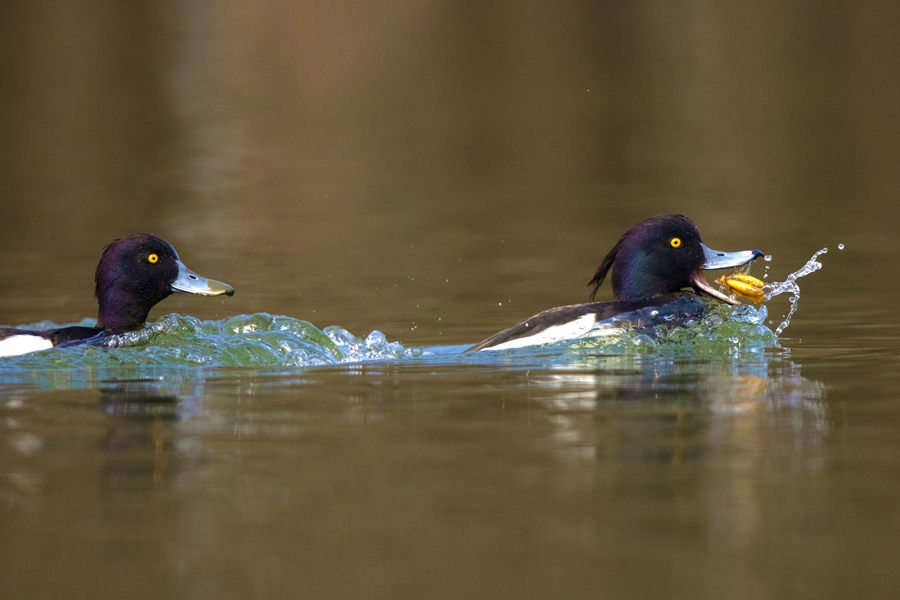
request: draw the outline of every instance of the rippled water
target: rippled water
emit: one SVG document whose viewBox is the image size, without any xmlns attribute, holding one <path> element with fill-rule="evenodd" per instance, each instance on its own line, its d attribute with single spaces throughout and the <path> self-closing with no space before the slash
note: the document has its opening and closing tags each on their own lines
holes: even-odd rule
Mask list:
<svg viewBox="0 0 900 600">
<path fill-rule="evenodd" d="M 100 345 L 83 345 L 0 359 L 0 411 L 2 431 L 0 497 L 5 547 L 19 549 L 4 563 L 3 593 L 27 597 L 63 596 L 71 586 L 93 596 L 233 598 L 281 594 L 354 595 L 376 586 L 430 596 L 438 579 L 443 597 L 481 597 L 503 576 L 501 597 L 578 596 L 611 589 L 628 598 L 664 593 L 676 597 L 732 595 L 740 587 L 764 585 L 777 597 L 803 591 L 826 596 L 850 581 L 838 565 L 865 575 L 871 591 L 891 581 L 871 561 L 872 553 L 893 552 L 894 541 L 870 536 L 883 525 L 870 503 L 891 502 L 891 488 L 869 487 L 865 465 L 874 458 L 863 441 L 886 430 L 871 420 L 886 409 L 879 383 L 869 388 L 853 382 L 878 381 L 878 365 L 895 359 L 892 342 L 872 344 L 854 333 L 875 317 L 868 308 L 837 311 L 820 297 L 804 303 L 795 326 L 807 339 L 777 337 L 770 327 L 772 306 L 729 306 L 704 300 L 703 318 L 636 327 L 629 319 L 611 319 L 574 340 L 515 350 L 465 353 L 470 344 L 418 345 L 374 331 L 359 338 L 343 328 L 263 313 L 207 320 L 173 314 Z M 684 567 L 663 579 L 639 575 L 654 566 L 675 563 Z M 857 359 L 848 361 L 841 349 L 852 339 Z M 828 323 L 831 331 L 810 327 L 809 322 Z M 868 406 L 849 404 L 868 393 Z M 798 587 L 797 570 L 811 578 Z"/>
<path fill-rule="evenodd" d="M 845 363 L 831 344 L 856 339 L 852 332 L 869 318 L 853 311 L 817 320 L 832 323 L 838 336 L 778 340 L 767 326 L 767 308 L 714 306 L 697 322 L 636 328 L 625 322 L 573 341 L 511 351 L 463 353 L 469 345 L 406 347 L 375 332 L 361 339 L 336 326 L 318 329 L 306 321 L 260 314 L 205 321 L 171 314 L 108 347 L 79 346 L 0 360 L 1 506 L 5 546 L 20 549 L 6 558 L 3 589 L 15 595 L 57 596 L 71 586 L 101 598 L 110 589 L 137 597 L 247 597 L 290 593 L 351 595 L 374 585 L 428 595 L 436 579 L 444 580 L 442 597 L 483 596 L 497 573 L 514 574 L 499 596 L 543 597 L 546 590 L 569 595 L 610 588 L 632 597 L 678 589 L 677 597 L 706 596 L 695 572 L 711 568 L 724 592 L 763 581 L 777 596 L 794 593 L 798 568 L 812 578 L 801 589 L 827 595 L 846 581 L 821 546 L 841 548 L 840 564 L 867 575 L 873 589 L 886 581 L 870 561 L 872 552 L 891 552 L 892 540 L 871 541 L 880 514 L 861 507 L 889 500 L 891 488 L 869 488 L 862 464 L 876 458 L 859 443 L 884 405 L 876 392 L 868 407 L 848 405 L 860 386 L 842 389 L 806 374 L 805 362 L 826 382 L 884 361 L 875 344 L 857 348 L 859 360 Z M 647 564 L 684 564 L 666 579 L 640 577 Z M 137 563 L 156 574 L 134 575 Z M 770 564 L 772 547 L 780 548 L 777 565 Z M 50 569 L 62 578 L 42 577 Z"/>
<path fill-rule="evenodd" d="M 64 571 L 66 585 L 101 596 L 111 587 L 138 597 L 181 596 L 218 597 L 272 596 L 284 591 L 347 595 L 378 585 L 429 596 L 435 578 L 445 579 L 440 596 L 483 596 L 493 573 L 515 573 L 500 596 L 543 597 L 546 590 L 575 596 L 585 588 L 615 588 L 631 596 L 677 587 L 698 593 L 690 567 L 665 581 L 637 579 L 633 564 L 673 560 L 723 571 L 730 580 L 755 581 L 738 566 L 740 557 L 765 557 L 760 534 L 776 545 L 791 543 L 790 523 L 801 513 L 814 529 L 825 525 L 828 512 L 819 504 L 820 480 L 834 467 L 826 449 L 840 418 L 832 413 L 825 384 L 807 379 L 763 322 L 766 309 L 721 307 L 685 327 L 628 328 L 563 343 L 511 351 L 462 353 L 467 346 L 405 348 L 375 332 L 361 340 L 334 326 L 321 331 L 306 322 L 260 314 L 212 322 L 168 315 L 114 348 L 80 347 L 54 350 L 0 363 L 0 397 L 5 443 L 0 452 L 6 475 L 0 486 L 2 511 L 17 518 L 4 526 L 5 545 L 29 549 L 6 558 L 5 590 L 39 596 L 64 594 L 60 580 L 38 577 L 48 565 Z M 120 579 L 136 560 L 160 574 Z M 800 544 L 779 555 L 793 564 L 814 547 Z M 791 577 L 786 573 L 768 584 L 789 591 Z M 762 511 L 774 522 L 772 528 L 755 526 Z M 245 367 L 222 366 L 229 361 L 244 361 Z"/>
<path fill-rule="evenodd" d="M 253 315 L 242 315 L 219 321 L 207 321 L 171 314 L 136 331 L 93 339 L 87 343 L 71 344 L 49 350 L 0 359 L 0 373 L 14 379 L 17 374 L 46 370 L 174 366 L 213 367 L 300 367 L 368 361 L 412 359 L 422 357 L 456 355 L 466 348 L 406 348 L 399 342 L 389 342 L 383 333 L 374 331 L 364 338 L 358 338 L 341 327 L 333 326 L 320 330 L 307 321 L 260 313 Z M 776 343 L 776 335 L 764 325 L 768 310 L 745 305 L 735 307 L 698 299 L 687 301 L 700 307 L 702 318 L 683 319 L 674 323 L 664 320 L 644 326 L 634 325 L 636 314 L 626 313 L 600 323 L 578 337 L 550 345 L 552 350 L 588 349 L 609 354 L 652 352 L 670 355 L 711 355 L 758 351 Z M 18 327 L 29 330 L 55 329 L 62 325 L 47 321 Z M 85 319 L 78 325 L 95 327 L 95 320 Z"/>
</svg>

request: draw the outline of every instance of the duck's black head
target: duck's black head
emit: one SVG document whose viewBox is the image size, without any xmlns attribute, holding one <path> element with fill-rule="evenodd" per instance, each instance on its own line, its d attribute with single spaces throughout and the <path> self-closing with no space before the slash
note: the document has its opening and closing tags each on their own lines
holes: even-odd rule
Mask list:
<svg viewBox="0 0 900 600">
<path fill-rule="evenodd" d="M 145 321 L 152 307 L 173 293 L 180 292 L 213 296 L 224 294 L 230 296 L 234 293 L 233 288 L 223 283 L 198 276 L 183 265 L 173 247 L 165 240 L 150 233 L 138 233 L 114 241 L 104 249 L 95 274 L 96 293 L 99 303 L 98 327 L 103 329 L 140 327 Z"/>
<path fill-rule="evenodd" d="M 690 287 L 699 292 L 731 304 L 738 303 L 709 286 L 703 275 L 703 270 L 732 267 L 744 264 L 763 255 L 759 250 L 728 253 L 714 251 L 703 245 L 697 228 L 688 218 L 681 215 L 666 214 L 652 217 L 633 227 L 624 234 L 602 262 L 595 275 L 588 285 L 593 285 L 592 299 L 608 273 L 612 268 L 612 289 L 616 301 L 645 301 Z"/>
</svg>

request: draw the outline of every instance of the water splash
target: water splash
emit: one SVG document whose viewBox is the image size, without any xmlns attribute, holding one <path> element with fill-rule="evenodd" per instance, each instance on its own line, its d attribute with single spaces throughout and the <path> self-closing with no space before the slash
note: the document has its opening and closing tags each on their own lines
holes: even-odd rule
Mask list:
<svg viewBox="0 0 900 600">
<path fill-rule="evenodd" d="M 414 358 L 422 355 L 422 349 L 406 349 L 399 342 L 389 342 L 381 331 L 374 331 L 364 338 L 358 338 L 344 329 L 334 326 L 320 330 L 309 322 L 282 316 L 260 313 L 213 321 L 202 321 L 196 318 L 170 314 L 135 331 L 92 339 L 90 343 L 55 348 L 45 351 L 0 359 L 0 370 L 87 369 L 112 367 L 298 367 L 391 359 Z M 32 329 L 52 329 L 60 326 L 49 322 L 27 326 Z"/>
<path fill-rule="evenodd" d="M 357 337 L 341 327 L 333 326 L 320 330 L 307 321 L 259 313 L 209 322 L 172 313 L 136 331 L 95 340 L 91 343 L 57 348 L 19 356 L 0 358 L 0 380 L 16 377 L 24 373 L 44 373 L 69 385 L 84 377 L 116 378 L 127 372 L 136 379 L 186 370 L 232 367 L 276 368 L 312 366 L 456 356 L 475 359 L 473 354 L 461 354 L 469 346 L 408 348 L 375 330 L 365 337 Z M 735 356 L 759 352 L 778 344 L 775 335 L 765 326 L 766 308 L 746 305 L 734 306 L 689 297 L 676 302 L 666 310 L 654 307 L 620 315 L 596 326 L 579 338 L 514 352 L 526 357 L 534 353 L 557 355 L 562 362 L 577 360 L 580 355 L 654 354 L 665 356 Z M 31 325 L 31 329 L 52 329 L 60 326 L 49 322 Z M 84 326 L 94 326 L 92 321 L 84 321 Z"/>
<path fill-rule="evenodd" d="M 776 336 L 781 334 L 788 326 L 793 315 L 797 309 L 800 293 L 796 280 L 812 273 L 822 268 L 822 264 L 815 260 L 821 255 L 827 253 L 827 247 L 815 253 L 803 267 L 788 276 L 784 282 L 775 282 L 767 284 L 763 287 L 764 296 L 767 301 L 783 293 L 791 293 L 789 300 L 791 305 L 788 313 L 783 322 L 776 328 L 775 332 Z"/>
<path fill-rule="evenodd" d="M 739 305 L 734 306 L 695 297 L 679 300 L 687 310 L 692 304 L 698 306 L 697 311 L 682 310 L 674 317 L 656 313 L 660 307 L 652 307 L 618 315 L 597 324 L 580 338 L 560 343 L 568 348 L 588 349 L 606 354 L 653 354 L 659 356 L 680 356 L 694 358 L 700 356 L 733 357 L 758 355 L 778 345 L 775 333 L 764 324 L 768 315 L 766 306 Z"/>
</svg>

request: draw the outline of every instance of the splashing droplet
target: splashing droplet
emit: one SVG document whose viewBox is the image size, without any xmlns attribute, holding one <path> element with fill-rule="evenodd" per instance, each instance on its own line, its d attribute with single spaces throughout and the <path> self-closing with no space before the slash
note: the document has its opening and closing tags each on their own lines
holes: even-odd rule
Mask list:
<svg viewBox="0 0 900 600">
<path fill-rule="evenodd" d="M 772 260 L 772 256 L 770 255 L 766 255 L 765 254 L 764 259 L 766 262 L 770 262 Z"/>
<path fill-rule="evenodd" d="M 812 273 L 822 268 L 822 264 L 815 260 L 821 255 L 827 253 L 827 247 L 815 253 L 807 263 L 797 271 L 789 275 L 784 282 L 776 282 L 768 284 L 764 286 L 765 295 L 766 301 L 782 293 L 788 292 L 792 294 L 789 300 L 791 304 L 790 310 L 784 320 L 775 331 L 776 335 L 780 335 L 789 324 L 791 318 L 798 306 L 799 294 L 799 287 L 796 283 L 796 280 Z"/>
<path fill-rule="evenodd" d="M 841 250 L 845 249 L 844 248 L 844 244 L 843 243 L 839 243 L 838 245 L 838 249 Z"/>
</svg>

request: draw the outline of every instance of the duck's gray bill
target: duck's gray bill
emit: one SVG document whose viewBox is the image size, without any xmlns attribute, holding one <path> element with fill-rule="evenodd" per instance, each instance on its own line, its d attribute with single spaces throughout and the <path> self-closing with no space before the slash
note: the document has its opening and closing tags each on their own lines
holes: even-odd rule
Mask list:
<svg viewBox="0 0 900 600">
<path fill-rule="evenodd" d="M 189 269 L 180 261 L 180 260 L 177 261 L 178 267 L 178 274 L 176 279 L 171 285 L 173 291 L 208 296 L 217 296 L 221 295 L 232 296 L 235 290 L 230 286 L 221 282 L 201 277 Z"/>
<path fill-rule="evenodd" d="M 763 256 L 763 252 L 756 250 L 727 253 L 713 250 L 701 244 L 704 252 L 706 261 L 702 268 L 706 270 L 711 270 L 729 268 L 739 266 L 747 263 Z"/>
</svg>

